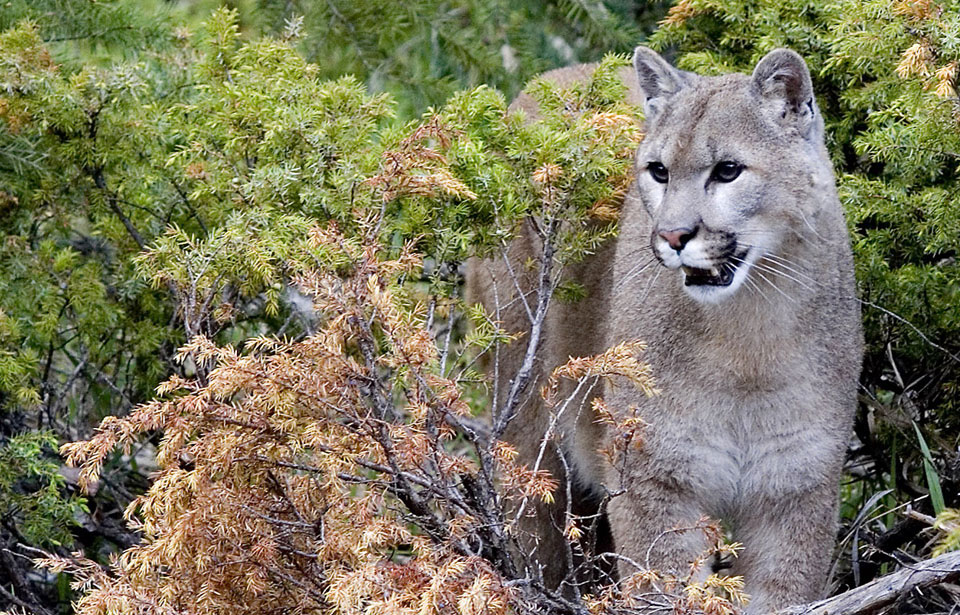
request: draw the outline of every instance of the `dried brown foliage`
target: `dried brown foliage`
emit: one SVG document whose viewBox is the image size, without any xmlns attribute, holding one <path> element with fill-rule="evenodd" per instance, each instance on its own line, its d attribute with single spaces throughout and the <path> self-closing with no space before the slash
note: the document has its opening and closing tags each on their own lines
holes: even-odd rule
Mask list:
<svg viewBox="0 0 960 615">
<path fill-rule="evenodd" d="M 692 565 L 687 578 L 667 577 L 638 564 L 640 572 L 596 597 L 574 603 L 548 591 L 526 575 L 512 538 L 512 521 L 504 516 L 502 498 L 548 497 L 557 484 L 546 474 L 517 466 L 510 446 L 490 440 L 463 422 L 470 414 L 455 383 L 439 374 L 437 344 L 424 325 L 424 311 L 413 305 L 397 281 L 420 267 L 419 257 L 406 249 L 395 259 L 378 259 L 383 248 L 369 234 L 350 240 L 333 227 L 313 229 L 312 242 L 346 257 L 337 266 L 302 275 L 298 285 L 313 296 L 324 321 L 320 332 L 298 343 L 265 338 L 251 340 L 243 353 L 198 336 L 180 351 L 181 357 L 209 367 L 205 380 L 173 377 L 158 388 L 162 398 L 142 406 L 125 419 L 107 418 L 94 438 L 62 447 L 69 463 L 81 467 L 80 483 L 89 488 L 97 482 L 102 463 L 115 447 L 127 448 L 146 433 L 161 430 L 160 469 L 149 491 L 133 503 L 127 513 L 143 534 L 143 543 L 119 556 L 108 573 L 90 560 L 53 558 L 41 562 L 50 569 L 73 573 L 85 594 L 76 607 L 79 613 L 266 613 L 293 612 L 380 613 L 501 613 L 545 609 L 560 612 L 622 613 L 669 603 L 681 612 L 733 613 L 732 601 L 741 600 L 739 581 L 714 577 L 694 582 L 711 553 Z M 574 359 L 556 370 L 546 392 L 556 391 L 560 377 L 583 382 L 597 378 L 626 377 L 653 395 L 648 366 L 637 359 L 640 344 L 623 344 L 595 357 Z M 707 531 L 720 546 L 719 529 L 705 522 L 679 531 Z"/>
<path fill-rule="evenodd" d="M 601 614 L 638 612 L 647 613 L 672 613 L 676 615 L 734 615 L 749 602 L 749 596 L 744 593 L 742 576 L 724 576 L 713 573 L 708 574 L 709 562 L 715 558 L 735 558 L 742 546 L 738 543 L 728 544 L 723 541 L 723 533 L 719 525 L 706 518 L 701 518 L 695 525 L 675 528 L 669 532 L 699 532 L 705 535 L 712 547 L 690 564 L 686 574 L 666 574 L 650 568 L 649 562 L 638 563 L 631 560 L 626 560 L 636 571 L 631 575 L 601 592 L 598 596 L 585 598 L 591 613 Z"/>
<path fill-rule="evenodd" d="M 107 572 L 89 560 L 52 558 L 41 562 L 52 570 L 72 572 L 85 593 L 77 605 L 79 613 L 270 613 L 287 612 L 392 613 L 500 613 L 541 609 L 603 613 L 633 610 L 633 580 L 579 605 L 549 592 L 527 576 L 513 541 L 513 522 L 504 516 L 503 498 L 546 498 L 557 484 L 546 474 L 515 465 L 515 451 L 502 442 L 490 441 L 464 422 L 470 412 L 454 382 L 440 375 L 436 342 L 424 325 L 424 311 L 413 305 L 398 281 L 421 266 L 418 256 L 407 249 L 394 259 L 381 259 L 382 247 L 369 234 L 350 240 L 333 226 L 313 229 L 311 241 L 340 255 L 339 265 L 302 275 L 298 285 L 313 296 L 324 321 L 320 332 L 297 343 L 267 338 L 252 339 L 243 353 L 196 336 L 179 354 L 209 368 L 204 379 L 171 378 L 158 388 L 162 398 L 142 406 L 126 418 L 107 418 L 93 439 L 63 446 L 69 464 L 80 466 L 80 483 L 89 489 L 97 482 L 103 462 L 116 447 L 128 448 L 147 433 L 160 431 L 159 470 L 149 491 L 133 503 L 126 514 L 143 534 L 142 544 L 123 553 Z M 637 345 L 622 345 L 596 357 L 574 359 L 554 373 L 553 388 L 561 376 L 578 380 L 624 375 L 652 393 L 648 367 L 636 358 Z M 702 585 L 665 577 L 658 594 L 676 590 L 685 604 L 720 600 L 714 588 L 729 589 L 731 582 L 711 580 Z M 645 569 L 639 579 L 661 579 L 656 573 Z"/>
<path fill-rule="evenodd" d="M 150 490 L 126 511 L 143 533 L 143 543 L 115 561 L 110 581 L 88 563 L 48 562 L 54 569 L 72 569 L 94 587 L 78 604 L 80 613 L 179 612 L 183 613 L 320 611 L 357 612 L 503 612 L 516 596 L 504 580 L 517 577 L 511 561 L 490 556 L 508 553 L 509 532 L 499 504 L 500 497 L 544 496 L 554 485 L 548 476 L 515 466 L 511 449 L 502 443 L 486 443 L 458 422 L 470 412 L 454 382 L 439 375 L 437 346 L 424 325 L 424 311 L 413 307 L 396 281 L 420 267 L 419 257 L 407 250 L 389 261 L 378 258 L 383 248 L 369 235 L 352 241 L 332 227 L 313 229 L 312 242 L 346 257 L 340 266 L 304 274 L 297 282 L 312 295 L 325 322 L 317 334 L 297 343 L 264 338 L 251 340 L 244 353 L 197 336 L 180 353 L 211 368 L 205 381 L 171 378 L 158 389 L 163 398 L 142 406 L 125 419 L 108 418 L 92 440 L 63 446 L 69 463 L 81 466 L 81 484 L 90 487 L 98 478 L 102 462 L 116 446 L 127 447 L 147 432 L 163 431 L 158 460 L 161 468 Z M 470 454 L 450 445 L 458 433 L 471 433 Z M 500 491 L 493 491 L 493 474 L 499 477 Z"/>
<path fill-rule="evenodd" d="M 391 201 L 402 195 L 411 195 L 433 197 L 439 192 L 467 199 L 475 199 L 477 195 L 451 173 L 445 158 L 437 149 L 431 146 L 431 141 L 435 142 L 441 149 L 449 147 L 451 139 L 460 136 L 445 126 L 439 116 L 434 116 L 421 125 L 396 148 L 383 153 L 380 173 L 369 179 L 364 183 L 381 191 L 383 202 Z"/>
<path fill-rule="evenodd" d="M 425 314 L 399 282 L 420 268 L 420 258 L 407 248 L 388 260 L 370 231 L 350 239 L 332 226 L 312 230 L 313 247 L 338 254 L 337 264 L 302 274 L 297 284 L 313 297 L 324 322 L 318 333 L 297 343 L 261 337 L 250 341 L 243 352 L 196 336 L 179 354 L 196 363 L 206 377 L 170 379 L 159 387 L 160 399 L 141 406 L 126 418 L 108 418 L 91 440 L 63 446 L 69 464 L 80 466 L 80 484 L 92 488 L 107 457 L 117 447 L 127 448 L 149 432 L 163 432 L 158 458 L 160 468 L 149 491 L 130 505 L 127 518 L 143 533 L 142 543 L 118 556 L 108 572 L 89 560 L 53 558 L 40 562 L 52 570 L 72 572 L 85 593 L 77 605 L 78 613 L 269 613 L 292 612 L 383 613 L 499 613 L 532 611 L 616 613 L 638 610 L 653 594 L 687 612 L 732 613 L 727 593 L 737 598 L 736 580 L 692 581 L 703 561 L 694 564 L 688 579 L 665 577 L 646 568 L 595 598 L 571 601 L 540 586 L 514 544 L 515 522 L 504 515 L 503 499 L 548 498 L 557 485 L 549 475 L 514 464 L 515 450 L 476 429 L 457 384 L 442 375 L 436 341 L 425 327 Z M 574 359 L 557 369 L 546 393 L 556 390 L 560 377 L 584 382 L 625 376 L 653 395 L 648 366 L 637 359 L 638 344 L 623 344 L 595 357 Z M 610 422 L 638 427 L 635 418 Z M 574 518 L 569 539 L 579 539 Z"/>
<path fill-rule="evenodd" d="M 696 3 L 690 0 L 678 0 L 669 10 L 666 17 L 660 23 L 661 26 L 672 26 L 681 25 L 687 20 L 700 14 L 702 10 Z"/>
</svg>

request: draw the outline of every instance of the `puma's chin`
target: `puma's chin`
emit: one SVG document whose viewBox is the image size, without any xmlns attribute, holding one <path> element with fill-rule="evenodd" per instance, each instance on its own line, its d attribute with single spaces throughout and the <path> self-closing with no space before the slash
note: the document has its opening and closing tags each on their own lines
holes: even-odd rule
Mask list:
<svg viewBox="0 0 960 615">
<path fill-rule="evenodd" d="M 751 249 L 737 254 L 718 265 L 709 269 L 702 269 L 686 266 L 680 268 L 683 280 L 684 290 L 695 300 L 702 303 L 719 303 L 736 294 L 745 281 L 749 274 L 749 270 L 756 259 L 754 255 L 755 250 Z"/>
</svg>

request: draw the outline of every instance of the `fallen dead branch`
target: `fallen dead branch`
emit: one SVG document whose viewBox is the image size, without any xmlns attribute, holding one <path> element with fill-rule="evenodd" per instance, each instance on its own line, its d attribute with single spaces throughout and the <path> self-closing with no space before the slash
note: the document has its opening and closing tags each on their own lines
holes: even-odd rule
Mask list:
<svg viewBox="0 0 960 615">
<path fill-rule="evenodd" d="M 905 564 L 900 570 L 877 579 L 867 584 L 827 599 L 778 611 L 776 615 L 866 615 L 874 613 L 893 603 L 900 597 L 911 591 L 953 581 L 960 579 L 960 552 L 952 552 L 917 563 Z"/>
</svg>

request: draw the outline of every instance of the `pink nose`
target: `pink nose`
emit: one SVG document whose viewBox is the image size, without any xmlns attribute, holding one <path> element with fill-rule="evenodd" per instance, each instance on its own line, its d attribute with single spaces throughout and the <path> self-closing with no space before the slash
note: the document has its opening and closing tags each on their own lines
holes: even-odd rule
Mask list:
<svg viewBox="0 0 960 615">
<path fill-rule="evenodd" d="M 667 242 L 670 247 L 678 252 L 682 250 L 688 241 L 693 238 L 696 231 L 688 228 L 681 228 L 668 231 L 659 231 L 658 235 Z"/>
</svg>

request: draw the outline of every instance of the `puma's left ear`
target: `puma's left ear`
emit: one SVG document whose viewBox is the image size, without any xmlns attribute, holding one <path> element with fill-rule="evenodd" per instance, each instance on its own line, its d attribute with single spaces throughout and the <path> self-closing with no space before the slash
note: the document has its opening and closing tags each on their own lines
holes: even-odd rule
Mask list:
<svg viewBox="0 0 960 615">
<path fill-rule="evenodd" d="M 818 136 L 822 131 L 822 121 L 813 94 L 812 82 L 808 68 L 800 55 L 790 49 L 776 49 L 765 55 L 757 65 L 753 73 L 753 82 L 768 109 L 775 114 L 775 119 L 786 128 L 793 125 L 803 137 L 810 139 Z"/>
<path fill-rule="evenodd" d="M 644 46 L 639 46 L 635 49 L 633 61 L 638 80 L 639 89 L 643 97 L 645 115 L 647 120 L 651 120 L 665 108 L 667 100 L 689 84 L 691 74 L 677 70 L 656 52 Z"/>
</svg>

